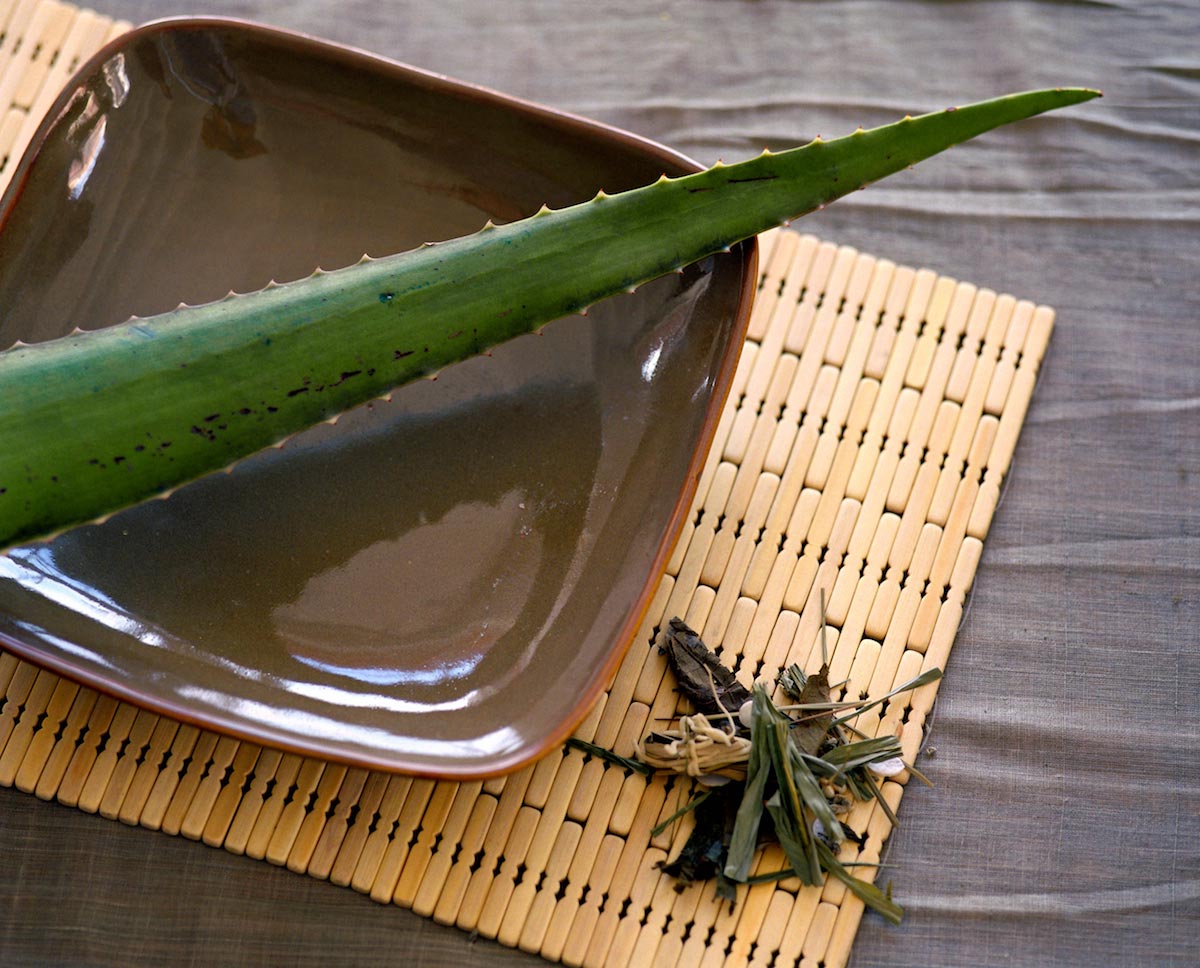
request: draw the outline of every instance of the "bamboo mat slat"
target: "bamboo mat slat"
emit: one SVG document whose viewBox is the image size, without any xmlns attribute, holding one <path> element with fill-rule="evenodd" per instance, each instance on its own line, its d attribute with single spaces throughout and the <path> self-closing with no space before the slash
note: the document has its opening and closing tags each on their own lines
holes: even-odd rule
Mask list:
<svg viewBox="0 0 1200 968">
<path fill-rule="evenodd" d="M 660 625 L 679 614 L 748 682 L 796 661 L 812 672 L 820 663 L 820 589 L 826 592 L 831 681 L 847 680 L 843 695 L 879 694 L 931 667 L 945 667 L 1053 324 L 1052 309 L 782 229 L 763 235 L 760 289 L 741 361 L 687 525 L 629 654 L 577 735 L 626 756 L 651 725 L 677 713 L 678 695 L 655 643 Z M 566 747 L 506 778 L 462 784 L 383 774 L 260 747 L 152 714 L 0 652 L 0 783 L 68 806 L 269 861 L 567 965 L 845 965 L 864 905 L 837 882 L 808 888 L 793 880 L 741 888 L 735 908 L 716 902 L 711 884 L 678 891 L 659 868 L 691 831 L 688 818 L 654 837 L 651 830 L 687 800 L 690 780 L 640 777 Z M 52 0 L 0 0 L 0 189 L 5 183 L 49 103 L 80 61 L 129 25 Z M 860 720 L 865 732 L 899 733 L 907 759 L 917 756 L 937 683 L 896 697 Z M 891 828 L 884 811 L 869 802 L 853 808 L 848 825 L 864 839 L 855 860 L 877 862 Z M 757 863 L 759 873 L 784 867 L 782 852 L 767 847 Z M 883 784 L 888 804 L 896 809 L 908 776 Z"/>
</svg>

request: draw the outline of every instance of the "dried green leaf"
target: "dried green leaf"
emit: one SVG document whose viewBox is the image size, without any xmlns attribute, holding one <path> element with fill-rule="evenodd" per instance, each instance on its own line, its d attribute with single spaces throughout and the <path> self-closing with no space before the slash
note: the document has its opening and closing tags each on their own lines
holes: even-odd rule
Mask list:
<svg viewBox="0 0 1200 968">
<path fill-rule="evenodd" d="M 804 760 L 797 752 L 793 751 L 790 758 L 793 782 L 806 808 L 821 824 L 830 840 L 836 844 L 845 839 L 845 834 L 829 802 L 815 777 Z"/>
<path fill-rule="evenodd" d="M 678 618 L 671 618 L 658 650 L 667 656 L 680 690 L 689 700 L 698 712 L 711 716 L 724 712 L 735 713 L 750 697 L 750 693 L 704 644 L 699 635 Z"/>
<path fill-rule="evenodd" d="M 803 691 L 807 678 L 802 668 L 797 664 L 793 663 L 777 675 L 776 682 L 790 698 L 798 701 Z"/>
<path fill-rule="evenodd" d="M 673 823 L 689 812 L 694 810 L 711 796 L 713 790 L 706 790 L 677 810 L 651 830 L 651 838 L 656 837 L 664 831 Z"/>
<path fill-rule="evenodd" d="M 795 769 L 792 762 L 794 749 L 789 735 L 791 720 L 777 709 L 763 690 L 755 687 L 754 715 L 756 727 L 760 726 L 778 789 L 766 804 L 773 821 L 779 842 L 793 867 L 804 884 L 816 884 L 820 876 L 820 864 L 802 802 L 808 793 L 803 774 Z M 823 804 L 825 800 L 816 781 L 811 782 Z"/>
<path fill-rule="evenodd" d="M 903 909 L 892 900 L 890 896 L 873 884 L 856 877 L 850 873 L 825 844 L 818 841 L 818 848 L 821 858 L 822 865 L 828 872 L 839 880 L 869 907 L 878 912 L 894 924 L 900 924 L 903 916 Z"/>
<path fill-rule="evenodd" d="M 752 864 L 764 807 L 765 790 L 771 773 L 771 759 L 763 738 L 769 728 L 757 713 L 761 701 L 770 702 L 760 688 L 756 688 L 753 700 L 756 713 L 752 721 L 751 734 L 751 746 L 747 767 L 747 775 L 742 799 L 737 811 L 724 871 L 726 878 L 743 883 L 748 876 Z"/>
<path fill-rule="evenodd" d="M 747 879 L 746 884 L 751 885 L 776 882 L 793 878 L 798 878 L 797 872 L 791 867 L 779 870 L 753 875 Z M 844 863 L 843 868 L 860 867 L 881 868 L 881 864 L 869 862 L 857 861 Z"/>
<path fill-rule="evenodd" d="M 792 741 L 800 752 L 814 755 L 818 753 L 828 734 L 832 717 L 830 713 L 812 713 L 795 722 L 785 716 L 792 732 Z M 824 664 L 818 672 L 807 678 L 799 696 L 799 704 L 804 705 L 824 705 L 830 702 L 828 675 L 828 666 Z M 782 717 L 782 713 L 776 713 Z"/>
<path fill-rule="evenodd" d="M 756 727 L 761 722 L 768 723 L 771 728 L 763 731 L 776 780 L 784 795 L 782 803 L 796 818 L 799 825 L 808 827 L 802 811 L 806 808 L 821 823 L 830 838 L 836 843 L 840 843 L 844 834 L 818 782 L 805 760 L 807 752 L 799 747 L 792 719 L 776 708 L 762 688 L 756 687 L 754 697 L 754 711 Z M 821 672 L 809 678 L 807 688 L 827 673 L 823 666 Z"/>
<path fill-rule="evenodd" d="M 869 792 L 869 796 L 861 798 L 865 800 L 873 798 L 877 800 L 878 804 L 893 827 L 899 827 L 898 818 L 887 801 L 882 795 L 878 782 L 869 771 L 863 771 L 859 776 Z"/>
<path fill-rule="evenodd" d="M 844 775 L 845 781 L 855 799 L 861 801 L 869 801 L 877 797 L 878 789 L 870 772 L 861 771 L 853 771 Z"/>
<path fill-rule="evenodd" d="M 728 816 L 737 798 L 735 788 L 724 786 L 692 800 L 685 809 L 694 809 L 694 827 L 678 856 L 669 863 L 662 865 L 662 870 L 679 881 L 681 887 L 699 881 L 720 877 L 725 860 L 729 833 Z M 718 882 L 718 896 L 723 898 L 722 885 Z"/>
<path fill-rule="evenodd" d="M 646 764 L 633 759 L 621 756 L 599 746 L 572 736 L 567 740 L 565 745 L 613 764 L 645 776 L 653 775 L 654 770 Z"/>
<path fill-rule="evenodd" d="M 930 779 L 912 763 L 905 763 L 906 767 L 910 775 L 914 777 L 927 787 L 933 787 L 934 785 Z"/>
<path fill-rule="evenodd" d="M 833 721 L 830 725 L 831 730 L 848 722 L 867 710 L 881 704 L 894 696 L 909 690 L 914 689 L 940 679 L 942 675 L 941 669 L 933 668 L 896 687 L 884 695 L 855 708 L 854 711 Z"/>
<path fill-rule="evenodd" d="M 800 755 L 806 765 L 808 766 L 815 776 L 830 778 L 837 777 L 841 772 L 840 768 L 828 762 L 823 758 L 802 753 Z"/>
<path fill-rule="evenodd" d="M 777 839 L 797 877 L 806 885 L 815 885 L 821 882 L 821 865 L 813 833 L 804 821 L 802 815 L 798 818 L 791 808 L 784 805 L 779 790 L 766 801 L 765 805 L 774 823 Z"/>
<path fill-rule="evenodd" d="M 825 762 L 838 767 L 841 772 L 847 772 L 874 762 L 879 762 L 901 755 L 901 746 L 897 737 L 888 735 L 875 738 L 851 742 L 836 746 L 826 751 L 821 757 Z"/>
</svg>

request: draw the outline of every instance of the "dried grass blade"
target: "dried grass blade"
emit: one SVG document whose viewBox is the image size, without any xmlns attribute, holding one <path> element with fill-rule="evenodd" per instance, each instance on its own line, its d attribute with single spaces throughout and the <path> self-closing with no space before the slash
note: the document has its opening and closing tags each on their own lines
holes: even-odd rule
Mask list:
<svg viewBox="0 0 1200 968">
<path fill-rule="evenodd" d="M 798 664 L 793 663 L 779 673 L 776 680 L 781 689 L 792 699 L 799 700 L 807 680 L 807 676 Z"/>
<path fill-rule="evenodd" d="M 711 794 L 711 790 L 706 790 L 677 810 L 655 827 L 651 829 L 651 837 L 656 837 L 664 831 L 673 823 L 689 812 L 696 809 L 701 804 L 707 800 Z"/>
<path fill-rule="evenodd" d="M 849 720 L 897 695 L 910 690 L 915 689 L 941 678 L 943 672 L 939 669 L 933 668 L 896 687 L 884 695 L 868 702 L 852 712 L 831 722 L 831 729 L 844 724 Z"/>
<path fill-rule="evenodd" d="M 644 776 L 651 776 L 654 772 L 653 768 L 644 763 L 618 754 L 586 741 L 572 737 L 567 740 L 565 745 L 618 766 L 632 771 Z"/>
<path fill-rule="evenodd" d="M 898 818 L 887 801 L 882 795 L 878 782 L 867 770 L 862 773 L 862 780 L 866 785 L 871 797 L 875 799 L 890 823 L 894 829 L 899 826 Z"/>
<path fill-rule="evenodd" d="M 797 817 L 790 807 L 785 805 L 778 790 L 765 804 L 773 820 L 778 841 L 799 880 L 806 885 L 815 885 L 821 883 L 822 877 L 821 863 L 817 848 L 816 839 L 801 816 Z"/>
<path fill-rule="evenodd" d="M 735 881 L 744 882 L 748 876 L 752 865 L 763 811 L 766 786 L 771 772 L 771 761 L 762 738 L 766 731 L 766 723 L 758 713 L 761 703 L 769 701 L 761 689 L 755 687 L 753 699 L 755 714 L 752 719 L 750 752 L 747 764 L 747 775 L 742 800 L 737 811 L 724 870 L 725 876 Z"/>
<path fill-rule="evenodd" d="M 839 843 L 845 839 L 845 834 L 829 802 L 808 765 L 798 751 L 793 750 L 790 755 L 791 777 L 794 787 L 799 792 L 802 803 L 819 822 L 832 842 Z"/>
<path fill-rule="evenodd" d="M 822 843 L 817 843 L 823 865 L 827 871 L 838 879 L 868 906 L 875 910 L 894 924 L 900 925 L 904 910 L 892 900 L 890 896 L 873 884 L 856 877 L 850 873 L 827 846 Z"/>
<path fill-rule="evenodd" d="M 848 772 L 862 766 L 892 758 L 902 755 L 900 741 L 894 736 L 889 735 L 870 739 L 856 741 L 832 748 L 823 755 L 824 761 L 839 768 L 840 772 Z"/>
</svg>

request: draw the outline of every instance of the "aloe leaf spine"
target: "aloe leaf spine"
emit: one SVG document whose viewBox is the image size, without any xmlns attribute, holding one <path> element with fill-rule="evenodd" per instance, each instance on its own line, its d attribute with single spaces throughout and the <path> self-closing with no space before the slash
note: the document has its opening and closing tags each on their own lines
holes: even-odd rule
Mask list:
<svg viewBox="0 0 1200 968">
<path fill-rule="evenodd" d="M 34 345 L 19 344 L 0 354 L 0 548 L 45 537 L 168 491 L 404 384 L 754 236 L 992 128 L 1097 96 L 1095 91 L 1075 88 L 1028 92 L 903 120 L 893 124 L 676 178 L 555 211 L 544 209 L 529 218 L 465 237 L 247 294 Z"/>
</svg>

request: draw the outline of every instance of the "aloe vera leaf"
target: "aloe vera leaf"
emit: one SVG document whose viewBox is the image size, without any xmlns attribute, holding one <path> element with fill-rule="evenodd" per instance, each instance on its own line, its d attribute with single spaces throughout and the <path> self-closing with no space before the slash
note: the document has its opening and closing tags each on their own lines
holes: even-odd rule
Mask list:
<svg viewBox="0 0 1200 968">
<path fill-rule="evenodd" d="M 496 227 L 489 225 L 474 235 L 248 294 L 31 346 L 18 345 L 0 355 L 0 549 L 104 516 L 219 468 L 387 391 L 707 256 L 995 127 L 1097 96 L 1086 89 L 1056 89 L 1024 93 L 917 117 L 871 130 L 673 179 L 664 177 L 652 185 Z"/>
</svg>

